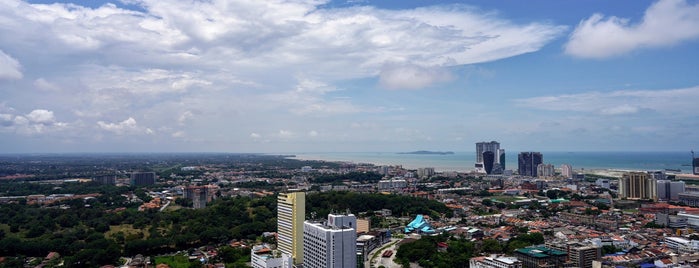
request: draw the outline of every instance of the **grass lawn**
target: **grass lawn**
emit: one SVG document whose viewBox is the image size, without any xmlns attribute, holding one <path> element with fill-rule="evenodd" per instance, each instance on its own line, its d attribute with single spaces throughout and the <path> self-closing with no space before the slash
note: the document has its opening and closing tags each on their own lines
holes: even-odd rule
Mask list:
<svg viewBox="0 0 699 268">
<path fill-rule="evenodd" d="M 105 233 L 105 237 L 110 238 L 112 238 L 115 234 L 122 231 L 127 238 L 130 235 L 136 235 L 140 233 L 142 234 L 144 238 L 147 238 L 149 234 L 140 229 L 133 228 L 133 225 L 129 224 L 122 224 L 120 225 L 110 226 L 110 230 Z"/>
<path fill-rule="evenodd" d="M 155 257 L 155 265 L 161 264 L 163 263 L 167 264 L 172 268 L 189 268 L 190 264 L 189 260 L 187 256 L 180 255 L 176 255 L 174 256 L 163 256 Z"/>
</svg>

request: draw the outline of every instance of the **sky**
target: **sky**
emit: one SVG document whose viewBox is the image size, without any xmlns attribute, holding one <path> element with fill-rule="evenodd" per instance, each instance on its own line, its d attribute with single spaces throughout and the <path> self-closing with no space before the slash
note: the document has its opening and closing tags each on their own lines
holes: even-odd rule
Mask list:
<svg viewBox="0 0 699 268">
<path fill-rule="evenodd" d="M 501 0 L 457 1 L 410 0 L 400 1 L 295 0 L 285 1 L 192 0 L 32 1 L 4 0 L 0 2 L 0 153 L 107 152 L 225 152 L 248 153 L 324 152 L 383 152 L 423 150 L 473 151 L 476 142 L 496 140 L 508 151 L 680 151 L 699 150 L 699 0 L 560 1 L 556 0 L 507 1 Z"/>
</svg>

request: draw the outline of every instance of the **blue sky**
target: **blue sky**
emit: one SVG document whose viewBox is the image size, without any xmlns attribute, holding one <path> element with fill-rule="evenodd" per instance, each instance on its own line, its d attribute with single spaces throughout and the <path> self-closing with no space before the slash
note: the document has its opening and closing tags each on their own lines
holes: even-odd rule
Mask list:
<svg viewBox="0 0 699 268">
<path fill-rule="evenodd" d="M 0 55 L 0 152 L 325 152 L 434 150 L 471 151 L 477 141 L 497 140 L 510 151 L 686 151 L 699 148 L 699 112 L 699 1 L 679 0 L 645 1 L 322 1 L 189 1 L 163 0 L 79 1 L 7 1 L 0 2 L 0 37 Z"/>
</svg>

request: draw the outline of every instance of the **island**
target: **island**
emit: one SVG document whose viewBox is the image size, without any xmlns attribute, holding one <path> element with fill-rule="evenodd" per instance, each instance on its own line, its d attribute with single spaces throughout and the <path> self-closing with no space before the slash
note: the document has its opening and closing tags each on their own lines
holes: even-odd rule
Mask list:
<svg viewBox="0 0 699 268">
<path fill-rule="evenodd" d="M 429 151 L 422 150 L 418 151 L 406 152 L 401 152 L 397 154 L 409 154 L 428 155 L 449 155 L 454 154 L 454 152 L 448 151 L 443 152 L 439 151 Z"/>
</svg>

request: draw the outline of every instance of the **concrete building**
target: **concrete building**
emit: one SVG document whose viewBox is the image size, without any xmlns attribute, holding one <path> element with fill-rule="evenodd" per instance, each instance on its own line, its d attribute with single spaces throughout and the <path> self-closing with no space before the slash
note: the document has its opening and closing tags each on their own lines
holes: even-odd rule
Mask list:
<svg viewBox="0 0 699 268">
<path fill-rule="evenodd" d="M 303 268 L 330 268 L 353 267 L 357 267 L 357 253 L 356 246 L 357 238 L 355 229 L 356 223 L 356 217 L 351 214 L 342 215 L 330 214 L 326 223 L 306 221 L 304 222 L 303 245 L 304 251 Z"/>
<path fill-rule="evenodd" d="M 518 171 L 519 175 L 523 176 L 536 177 L 537 173 L 537 169 L 538 165 L 543 163 L 543 155 L 539 152 L 521 152 L 518 156 Z"/>
<path fill-rule="evenodd" d="M 185 198 L 192 200 L 193 208 L 197 209 L 206 207 L 206 204 L 214 200 L 216 195 L 214 194 L 218 191 L 219 187 L 215 185 L 208 185 L 204 186 L 189 186 L 185 188 L 183 194 Z"/>
<path fill-rule="evenodd" d="M 156 176 L 154 172 L 132 172 L 130 176 L 131 185 L 139 186 L 144 185 L 151 185 L 155 184 L 156 178 Z"/>
<path fill-rule="evenodd" d="M 554 166 L 551 164 L 545 164 L 541 163 L 543 164 L 538 164 L 536 168 L 537 170 L 537 177 L 553 177 L 555 173 Z"/>
<path fill-rule="evenodd" d="M 657 190 L 658 200 L 667 201 L 675 201 L 679 200 L 679 194 L 685 192 L 685 182 L 683 181 L 657 180 Z"/>
<path fill-rule="evenodd" d="M 368 219 L 357 219 L 357 225 L 356 229 L 357 233 L 366 233 L 370 231 L 370 220 Z"/>
<path fill-rule="evenodd" d="M 678 194 L 678 198 L 681 203 L 683 203 L 688 206 L 699 207 L 699 192 L 684 192 L 686 193 L 682 193 Z"/>
<path fill-rule="evenodd" d="M 474 268 L 522 268 L 522 262 L 515 257 L 495 256 L 485 256 L 479 257 L 471 258 L 469 262 L 469 267 Z"/>
<path fill-rule="evenodd" d="M 626 172 L 619 180 L 619 195 L 621 198 L 636 199 L 646 199 L 657 200 L 657 183 L 655 179 L 651 177 L 645 172 Z"/>
<path fill-rule="evenodd" d="M 498 160 L 494 159 L 500 157 L 495 157 L 495 155 L 500 149 L 500 144 L 496 141 L 492 141 L 490 142 L 480 142 L 476 143 L 476 156 L 475 171 L 479 173 L 486 173 L 485 165 L 486 166 L 484 155 L 485 152 L 490 152 L 493 154 L 487 154 L 493 156 L 489 160 L 488 166 L 492 167 Z"/>
<path fill-rule="evenodd" d="M 573 170 L 571 165 L 569 164 L 563 164 L 560 166 L 561 170 L 561 176 L 563 176 L 565 178 L 572 178 L 573 176 Z"/>
<path fill-rule="evenodd" d="M 382 180 L 378 182 L 377 187 L 380 190 L 401 189 L 407 187 L 407 181 L 403 179 L 391 179 L 389 180 Z"/>
<path fill-rule="evenodd" d="M 532 246 L 534 247 L 521 248 L 514 251 L 514 256 L 522 262 L 522 268 L 548 268 L 565 267 L 563 266 L 566 262 L 567 258 L 567 253 L 562 251 L 541 246 Z"/>
<path fill-rule="evenodd" d="M 278 249 L 283 253 L 291 255 L 293 264 L 301 264 L 303 261 L 303 232 L 305 216 L 305 192 L 290 192 L 288 193 L 280 193 L 278 196 L 278 244 Z"/>
<path fill-rule="evenodd" d="M 253 268 L 292 268 L 292 260 L 291 255 L 284 253 L 280 251 L 271 249 L 268 245 L 256 245 L 251 250 L 251 264 Z"/>
<path fill-rule="evenodd" d="M 566 261 L 566 267 L 570 267 L 591 268 L 593 261 L 601 259 L 602 255 L 602 247 L 594 244 L 595 243 L 586 243 L 575 241 L 548 241 L 545 245 L 549 248 L 558 250 L 567 253 L 568 257 Z"/>
<path fill-rule="evenodd" d="M 435 172 L 434 168 L 430 167 L 425 167 L 427 168 L 419 168 L 417 171 L 419 179 L 420 178 L 425 178 L 433 176 L 435 173 Z"/>
<path fill-rule="evenodd" d="M 116 175 L 103 175 L 101 176 L 96 176 L 92 178 L 92 181 L 96 182 L 100 184 L 112 185 L 116 185 Z"/>
</svg>

